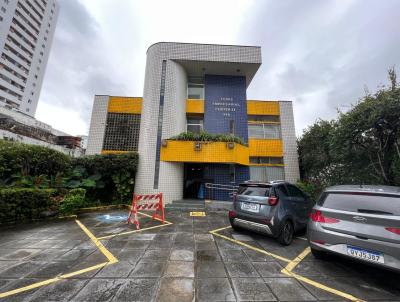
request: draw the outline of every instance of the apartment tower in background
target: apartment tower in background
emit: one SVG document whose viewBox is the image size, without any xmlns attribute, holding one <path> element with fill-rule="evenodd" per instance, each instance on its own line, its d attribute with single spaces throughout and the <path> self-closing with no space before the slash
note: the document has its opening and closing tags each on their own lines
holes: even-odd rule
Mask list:
<svg viewBox="0 0 400 302">
<path fill-rule="evenodd" d="M 41 89 L 43 79 L 57 21 L 59 7 L 56 0 L 0 0 L 0 106 L 4 106 L 11 109 L 16 109 L 23 113 L 34 116 L 36 111 Z"/>
</svg>

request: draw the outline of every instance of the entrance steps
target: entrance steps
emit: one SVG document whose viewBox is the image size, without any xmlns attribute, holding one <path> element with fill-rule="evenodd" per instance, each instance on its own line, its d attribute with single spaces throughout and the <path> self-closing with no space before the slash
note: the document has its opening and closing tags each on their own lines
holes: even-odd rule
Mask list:
<svg viewBox="0 0 400 302">
<path fill-rule="evenodd" d="M 205 200 L 193 199 L 185 199 L 181 200 L 176 200 L 169 204 L 166 204 L 164 208 L 172 210 L 193 211 L 204 211 L 208 210 L 213 211 L 227 211 L 232 209 L 232 202 L 230 201 L 207 200 L 207 203 Z"/>
<path fill-rule="evenodd" d="M 192 199 L 184 199 L 182 200 L 176 200 L 171 202 L 173 203 L 166 204 L 165 207 L 166 209 L 183 210 L 203 211 L 205 210 L 205 202 L 204 200 Z"/>
</svg>

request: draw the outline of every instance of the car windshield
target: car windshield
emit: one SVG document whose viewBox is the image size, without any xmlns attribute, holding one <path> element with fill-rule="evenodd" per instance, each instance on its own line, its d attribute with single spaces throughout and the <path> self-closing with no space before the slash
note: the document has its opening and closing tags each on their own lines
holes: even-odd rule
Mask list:
<svg viewBox="0 0 400 302">
<path fill-rule="evenodd" d="M 240 186 L 238 190 L 238 195 L 256 196 L 260 196 L 264 197 L 269 195 L 269 192 L 270 188 L 268 187 L 250 186 Z"/>
<path fill-rule="evenodd" d="M 400 215 L 400 197 L 388 195 L 367 194 L 349 193 L 329 193 L 322 197 L 319 204 L 325 207 L 339 210 L 363 213 L 380 214 L 396 215 Z"/>
</svg>

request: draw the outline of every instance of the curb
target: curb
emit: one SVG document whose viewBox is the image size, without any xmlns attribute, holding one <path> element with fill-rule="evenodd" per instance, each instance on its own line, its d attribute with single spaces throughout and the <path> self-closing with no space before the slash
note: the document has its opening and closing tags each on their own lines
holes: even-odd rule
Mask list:
<svg viewBox="0 0 400 302">
<path fill-rule="evenodd" d="M 66 216 L 46 217 L 47 218 L 31 219 L 23 220 L 13 221 L 2 223 L 0 223 L 0 225 L 1 227 L 6 226 L 13 226 L 19 224 L 25 224 L 30 223 L 43 222 L 65 220 L 76 219 L 77 217 L 77 215 L 66 215 Z"/>
</svg>

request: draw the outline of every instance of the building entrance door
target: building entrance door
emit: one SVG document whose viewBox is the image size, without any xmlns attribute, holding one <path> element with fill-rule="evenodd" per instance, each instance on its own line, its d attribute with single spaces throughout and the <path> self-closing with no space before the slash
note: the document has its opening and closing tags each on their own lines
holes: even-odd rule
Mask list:
<svg viewBox="0 0 400 302">
<path fill-rule="evenodd" d="M 205 194 L 204 181 L 204 164 L 185 164 L 184 190 L 184 199 L 204 199 Z"/>
</svg>

